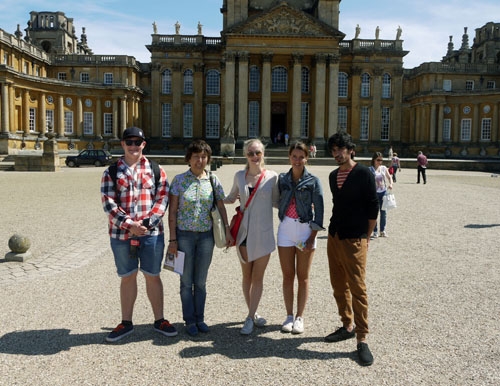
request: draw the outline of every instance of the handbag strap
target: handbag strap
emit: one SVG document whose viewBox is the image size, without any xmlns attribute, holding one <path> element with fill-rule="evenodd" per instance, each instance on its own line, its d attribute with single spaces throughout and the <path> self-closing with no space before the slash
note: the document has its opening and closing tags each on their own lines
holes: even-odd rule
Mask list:
<svg viewBox="0 0 500 386">
<path fill-rule="evenodd" d="M 216 207 L 217 206 L 215 194 L 215 185 L 213 179 L 213 173 L 211 172 L 210 171 L 209 178 L 212 187 L 213 193 L 213 204 L 212 209 Z"/>
<path fill-rule="evenodd" d="M 261 175 L 256 184 L 253 190 L 248 199 L 244 208 L 243 212 L 246 210 L 250 203 L 258 188 L 260 183 L 264 176 L 266 172 L 265 169 L 264 169 L 261 174 Z"/>
</svg>

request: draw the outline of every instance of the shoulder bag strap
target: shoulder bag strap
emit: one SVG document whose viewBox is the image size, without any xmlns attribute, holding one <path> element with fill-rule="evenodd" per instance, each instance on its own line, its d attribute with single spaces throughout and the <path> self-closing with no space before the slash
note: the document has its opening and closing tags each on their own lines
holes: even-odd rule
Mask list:
<svg viewBox="0 0 500 386">
<path fill-rule="evenodd" d="M 211 208 L 215 208 L 217 206 L 216 202 L 215 191 L 215 185 L 213 179 L 213 175 L 210 171 L 209 173 L 209 179 L 212 187 L 213 193 L 213 207 Z"/>
<path fill-rule="evenodd" d="M 259 179 L 258 179 L 257 183 L 254 188 L 249 198 L 246 203 L 245 207 L 243 211 L 249 206 L 249 202 L 250 203 L 258 188 L 258 187 L 266 172 L 267 171 L 263 170 Z"/>
</svg>

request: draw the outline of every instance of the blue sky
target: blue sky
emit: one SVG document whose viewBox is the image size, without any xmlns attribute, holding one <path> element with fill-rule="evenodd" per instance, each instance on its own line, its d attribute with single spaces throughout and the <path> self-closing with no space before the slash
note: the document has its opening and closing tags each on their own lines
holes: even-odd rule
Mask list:
<svg viewBox="0 0 500 386">
<path fill-rule="evenodd" d="M 96 54 L 130 55 L 143 62 L 150 62 L 150 55 L 145 46 L 150 43 L 153 31 L 152 22 L 156 22 L 159 34 L 173 34 L 175 30 L 174 25 L 178 20 L 181 25 L 181 34 L 196 34 L 198 21 L 203 25 L 203 35 L 208 36 L 219 36 L 222 28 L 222 16 L 219 11 L 224 0 L 189 0 L 179 1 L 165 0 L 161 2 L 154 1 L 106 0 L 95 1 L 85 0 L 3 0 L 0 4 L 0 29 L 10 33 L 14 33 L 19 23 L 23 34 L 31 11 L 61 11 L 74 20 L 77 36 L 81 35 L 82 27 L 86 28 L 89 45 Z M 488 22 L 500 22 L 491 18 L 497 16 L 500 20 L 500 0 L 482 0 L 478 1 L 460 0 L 433 1 L 429 0 L 343 0 L 340 4 L 340 31 L 346 34 L 346 39 L 353 39 L 356 25 L 360 24 L 361 30 L 360 38 L 373 39 L 375 35 L 375 28 L 380 26 L 380 39 L 394 39 L 398 25 L 402 28 L 403 48 L 411 52 L 404 58 L 404 68 L 412 68 L 427 61 L 439 61 L 445 55 L 450 34 L 457 50 L 460 46 L 464 27 L 468 27 L 471 46 L 476 29 Z"/>
</svg>

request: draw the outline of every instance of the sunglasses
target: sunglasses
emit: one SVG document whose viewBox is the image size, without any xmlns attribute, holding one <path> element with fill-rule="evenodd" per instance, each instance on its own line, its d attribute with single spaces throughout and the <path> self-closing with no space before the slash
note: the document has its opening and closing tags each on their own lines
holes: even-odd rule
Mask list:
<svg viewBox="0 0 500 386">
<path fill-rule="evenodd" d="M 256 156 L 260 156 L 262 155 L 262 151 L 258 151 L 254 152 L 253 151 L 249 151 L 248 153 L 247 151 L 247 156 L 250 157 Z"/>
<path fill-rule="evenodd" d="M 134 140 L 127 139 L 124 141 L 127 146 L 131 146 L 135 145 L 136 146 L 140 146 L 143 142 L 143 140 L 142 139 Z"/>
</svg>

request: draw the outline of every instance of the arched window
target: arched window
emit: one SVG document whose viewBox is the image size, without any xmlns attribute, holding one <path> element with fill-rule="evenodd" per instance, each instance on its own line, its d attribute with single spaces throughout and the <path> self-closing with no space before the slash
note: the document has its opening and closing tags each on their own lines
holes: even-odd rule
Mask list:
<svg viewBox="0 0 500 386">
<path fill-rule="evenodd" d="M 207 72 L 206 79 L 206 94 L 209 95 L 220 95 L 220 75 L 219 71 L 215 70 L 210 70 Z"/>
<path fill-rule="evenodd" d="M 162 94 L 171 94 L 172 92 L 172 75 L 171 70 L 167 69 L 162 73 Z"/>
<path fill-rule="evenodd" d="M 367 73 L 363 73 L 361 76 L 361 97 L 369 97 L 370 95 L 370 75 Z"/>
<path fill-rule="evenodd" d="M 184 94 L 190 95 L 193 94 L 193 71 L 189 69 L 188 69 L 184 71 Z"/>
<path fill-rule="evenodd" d="M 301 74 L 301 92 L 305 94 L 309 93 L 310 91 L 310 72 L 308 68 L 306 67 L 302 67 Z"/>
<path fill-rule="evenodd" d="M 392 94 L 391 89 L 391 78 L 390 74 L 386 73 L 383 75 L 382 82 L 382 98 L 391 98 Z"/>
<path fill-rule="evenodd" d="M 343 98 L 347 98 L 348 96 L 348 76 L 345 72 L 340 72 L 338 76 L 338 96 Z"/>
<path fill-rule="evenodd" d="M 260 88 L 260 72 L 258 67 L 256 66 L 251 66 L 249 70 L 249 92 L 259 92 Z"/>
<path fill-rule="evenodd" d="M 278 66 L 272 69 L 272 92 L 275 93 L 286 93 L 287 91 L 288 76 L 286 68 L 282 66 Z"/>
</svg>

